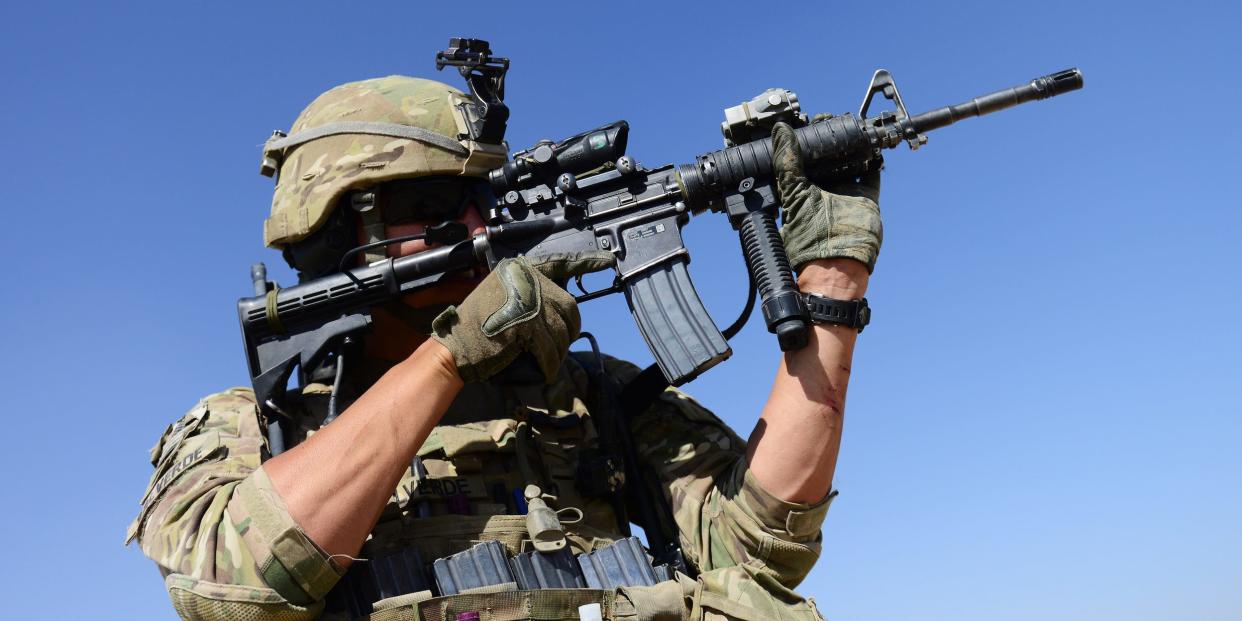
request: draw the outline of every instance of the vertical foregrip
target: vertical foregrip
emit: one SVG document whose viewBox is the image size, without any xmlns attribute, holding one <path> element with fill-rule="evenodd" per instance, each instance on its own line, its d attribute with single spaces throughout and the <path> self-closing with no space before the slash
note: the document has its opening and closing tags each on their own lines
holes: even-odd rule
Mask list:
<svg viewBox="0 0 1242 621">
<path fill-rule="evenodd" d="M 634 318 L 656 361 L 669 383 L 675 386 L 683 384 L 729 356 L 731 352 L 727 342 L 708 314 L 691 282 L 684 257 L 678 257 L 641 273 L 627 280 L 625 286 L 625 294 Z"/>
<path fill-rule="evenodd" d="M 782 351 L 790 351 L 803 348 L 807 343 L 807 325 L 804 311 L 796 284 L 783 243 L 772 215 L 766 211 L 755 211 L 746 215 L 742 221 L 739 230 L 747 264 L 753 276 L 762 301 L 761 308 L 769 332 L 776 334 Z"/>
</svg>

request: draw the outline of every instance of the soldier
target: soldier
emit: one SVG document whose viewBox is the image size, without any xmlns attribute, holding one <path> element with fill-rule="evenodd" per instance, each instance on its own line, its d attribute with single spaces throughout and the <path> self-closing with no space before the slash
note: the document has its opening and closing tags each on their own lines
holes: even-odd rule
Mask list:
<svg viewBox="0 0 1242 621">
<path fill-rule="evenodd" d="M 433 599 L 416 578 L 425 564 L 484 541 L 497 540 L 513 555 L 531 546 L 523 504 L 536 498 L 558 511 L 569 550 L 588 553 L 620 539 L 615 471 L 597 467 L 602 432 L 590 412 L 596 402 L 584 367 L 566 353 L 581 328 L 578 309 L 557 281 L 613 264 L 607 252 L 532 260 L 507 260 L 490 273 L 460 273 L 429 289 L 373 310 L 374 329 L 362 345 L 364 356 L 344 370 L 340 416 L 328 421 L 330 386 L 310 382 L 283 405 L 287 450 L 273 457 L 252 391 L 239 387 L 208 396 L 167 429 L 150 453 L 155 472 L 128 535 L 159 566 L 175 609 L 184 619 L 452 619 L 453 597 Z M 814 325 L 808 348 L 786 354 L 749 443 L 681 391 L 669 389 L 631 423 L 637 453 L 669 503 L 686 561 L 697 572 L 652 586 L 576 592 L 505 590 L 456 596 L 499 619 L 577 619 L 577 604 L 597 602 L 606 619 L 819 619 L 813 602 L 793 592 L 820 554 L 820 526 L 828 508 L 856 330 L 839 325 Z M 344 84 L 321 95 L 296 119 L 283 154 L 265 239 L 306 279 L 337 271 L 344 252 L 363 243 L 406 235 L 449 219 L 479 231 L 483 221 L 475 206 L 486 171 L 503 161 L 504 150 L 459 139 L 463 93 L 438 82 L 395 76 Z M 791 128 L 779 123 L 773 133 L 785 241 L 802 290 L 846 301 L 863 297 L 879 248 L 878 174 L 829 192 L 806 180 Z M 534 357 L 547 383 L 542 386 L 499 386 L 493 376 L 525 353 Z M 606 370 L 624 381 L 638 374 L 634 365 L 607 358 Z M 415 254 L 426 247 L 417 241 L 387 245 L 388 256 Z M 355 121 L 369 124 L 365 134 L 340 129 Z"/>
</svg>

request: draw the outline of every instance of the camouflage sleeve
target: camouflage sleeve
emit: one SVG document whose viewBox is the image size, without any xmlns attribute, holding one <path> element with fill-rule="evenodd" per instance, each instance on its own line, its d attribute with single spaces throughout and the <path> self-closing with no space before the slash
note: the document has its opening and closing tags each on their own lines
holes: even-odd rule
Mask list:
<svg viewBox="0 0 1242 621">
<path fill-rule="evenodd" d="M 813 602 L 804 599 L 792 590 L 805 578 L 821 554 L 821 527 L 832 496 L 812 505 L 786 502 L 764 489 L 747 469 L 745 442 L 722 421 L 683 392 L 670 388 L 645 412 L 632 422 L 636 448 L 645 465 L 656 473 L 672 508 L 686 560 L 700 570 L 695 605 L 719 614 L 742 619 L 819 619 Z M 612 360 L 615 374 L 625 379 L 637 373 L 637 367 Z"/>
<path fill-rule="evenodd" d="M 253 397 L 248 390 L 234 389 L 205 398 L 167 429 L 150 453 L 155 470 L 141 503 L 140 513 L 127 533 L 127 543 L 137 538 L 144 553 L 158 564 L 176 610 L 185 619 L 313 619 L 320 613 L 323 598 L 339 578 L 341 570 L 296 525 L 261 467 L 264 442 Z"/>
</svg>

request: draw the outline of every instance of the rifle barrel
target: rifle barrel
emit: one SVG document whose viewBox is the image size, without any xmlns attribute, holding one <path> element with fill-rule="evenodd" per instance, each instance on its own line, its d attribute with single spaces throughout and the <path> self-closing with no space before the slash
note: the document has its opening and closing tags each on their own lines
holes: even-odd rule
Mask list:
<svg viewBox="0 0 1242 621">
<path fill-rule="evenodd" d="M 967 118 L 984 115 L 1034 100 L 1044 99 L 1082 88 L 1084 84 L 1082 73 L 1077 68 L 1073 68 L 1038 78 L 1026 84 L 1004 89 L 958 104 L 937 109 L 912 117 L 909 122 L 917 132 L 922 133 L 947 126 Z"/>
</svg>

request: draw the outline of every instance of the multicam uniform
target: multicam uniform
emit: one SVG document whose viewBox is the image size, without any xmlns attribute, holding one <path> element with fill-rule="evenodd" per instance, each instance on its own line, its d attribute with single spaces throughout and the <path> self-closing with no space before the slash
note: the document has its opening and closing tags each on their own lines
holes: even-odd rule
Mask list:
<svg viewBox="0 0 1242 621">
<path fill-rule="evenodd" d="M 783 502 L 762 489 L 746 469 L 745 444 L 717 418 L 679 391 L 668 389 L 646 412 L 631 421 L 638 457 L 654 472 L 672 509 L 685 559 L 700 574 L 654 585 L 606 591 L 553 589 L 466 594 L 427 600 L 410 581 L 428 563 L 483 541 L 500 541 L 511 554 L 527 551 L 527 527 L 515 492 L 532 483 L 554 497 L 573 553 L 590 552 L 621 538 L 610 497 L 595 478 L 602 441 L 586 405 L 591 402 L 587 373 L 570 358 L 547 387 L 503 388 L 485 382 L 468 383 L 420 450 L 390 500 L 349 572 L 308 538 L 295 523 L 261 466 L 269 455 L 263 424 L 250 389 L 234 389 L 205 398 L 166 431 L 150 454 L 155 471 L 129 534 L 159 566 L 176 610 L 186 619 L 395 619 L 452 620 L 460 610 L 485 611 L 484 619 L 578 619 L 576 604 L 595 601 L 611 619 L 820 619 L 812 603 L 792 591 L 814 564 L 820 549 L 820 527 L 829 501 L 806 505 Z M 264 148 L 263 170 L 278 176 L 272 211 L 264 230 L 265 241 L 309 277 L 338 268 L 341 252 L 352 247 L 355 237 L 332 223 L 351 219 L 337 206 L 353 192 L 420 177 L 445 176 L 478 180 L 506 159 L 506 147 L 463 138 L 465 95 L 438 82 L 395 76 L 341 85 L 320 96 L 297 118 L 287 139 L 276 135 Z M 311 384 L 281 406 L 296 424 L 286 426 L 287 443 L 295 444 L 320 427 L 327 411 L 328 387 Z M 374 208 L 357 214 L 368 242 L 379 239 L 393 214 Z M 606 370 L 623 382 L 637 374 L 634 366 L 610 360 Z M 582 511 L 582 520 L 569 524 L 570 507 Z"/>
<path fill-rule="evenodd" d="M 165 432 L 151 452 L 154 473 L 129 534 L 159 566 L 176 610 L 186 619 L 348 619 L 372 612 L 339 603 L 359 596 L 355 577 L 367 563 L 357 562 L 344 581 L 342 567 L 305 536 L 290 516 L 261 466 L 268 449 L 251 390 L 238 388 L 206 397 Z M 829 501 L 806 505 L 783 502 L 761 488 L 746 468 L 744 442 L 717 418 L 679 390 L 669 389 L 632 424 L 637 453 L 655 471 L 672 508 L 686 560 L 700 572 L 696 581 L 679 574 L 677 581 L 610 592 L 550 593 L 554 600 L 530 598 L 527 592 L 474 596 L 468 605 L 489 608 L 492 619 L 577 619 L 574 603 L 600 602 L 607 618 L 656 619 L 820 619 L 813 603 L 792 591 L 812 567 L 820 552 L 820 529 Z M 564 526 L 573 553 L 588 552 L 621 538 L 609 498 L 587 497 L 579 480 L 583 464 L 597 454 L 599 438 L 587 407 L 588 377 L 571 358 L 551 385 L 539 388 L 502 388 L 489 384 L 468 384 L 418 453 L 422 462 L 407 470 L 359 556 L 391 569 L 412 558 L 427 563 L 485 540 L 499 540 L 512 555 L 529 548 L 524 516 L 518 514 L 511 493 L 533 483 L 555 495 L 554 509 L 580 508 L 584 519 Z M 405 595 L 378 604 L 370 619 L 454 619 L 452 597 L 419 602 L 420 596 Z M 301 426 L 290 434 L 296 439 L 314 431 L 326 411 L 327 387 L 311 384 L 289 408 Z M 607 369 L 624 380 L 634 376 L 635 366 L 609 360 Z"/>
</svg>

